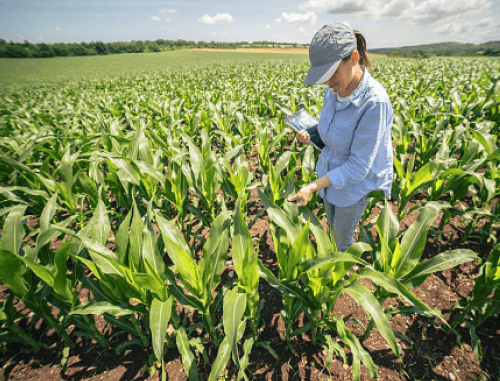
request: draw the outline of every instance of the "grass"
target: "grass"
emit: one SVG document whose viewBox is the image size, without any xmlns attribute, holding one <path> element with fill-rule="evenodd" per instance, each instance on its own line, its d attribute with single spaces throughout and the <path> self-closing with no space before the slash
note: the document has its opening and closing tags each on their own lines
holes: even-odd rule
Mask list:
<svg viewBox="0 0 500 381">
<path fill-rule="evenodd" d="M 158 71 L 177 71 L 198 66 L 233 64 L 239 62 L 271 60 L 308 60 L 307 55 L 262 53 L 219 52 L 209 51 L 170 51 L 172 52 L 122 54 L 99 56 L 69 57 L 41 58 L 37 59 L 0 59 L 0 88 L 8 88 L 31 87 L 42 85 L 49 85 L 64 84 L 69 81 L 82 80 L 96 80 L 114 78 L 121 75 L 147 73 Z"/>
<path fill-rule="evenodd" d="M 223 49 L 201 48 L 191 49 L 191 51 L 207 51 L 226 52 L 251 53 L 267 53 L 290 54 L 295 54 L 308 55 L 310 49 L 301 47 L 274 47 L 270 46 L 266 48 L 245 47 L 233 49 Z M 376 58 L 387 58 L 387 55 L 374 53 L 368 53 L 368 57 L 371 59 Z"/>
<path fill-rule="evenodd" d="M 243 63 L 253 61 L 282 60 L 300 60 L 308 63 L 308 50 L 299 48 L 293 49 L 280 49 L 271 47 L 267 49 L 241 49 L 228 51 L 223 49 L 187 50 L 156 53 L 141 53 L 119 54 L 100 56 L 64 57 L 29 59 L 16 59 L 0 58 L 0 89 L 15 89 L 48 85 L 66 85 L 68 81 L 112 79 L 124 75 L 156 72 L 161 71 L 180 71 L 194 67 Z M 371 59 L 383 58 L 378 55 L 368 54 Z"/>
</svg>

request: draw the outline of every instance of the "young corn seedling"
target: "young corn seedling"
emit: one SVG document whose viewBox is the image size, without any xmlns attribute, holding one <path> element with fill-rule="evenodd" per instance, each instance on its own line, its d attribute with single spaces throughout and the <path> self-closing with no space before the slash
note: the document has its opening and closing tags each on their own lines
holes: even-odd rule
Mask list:
<svg viewBox="0 0 500 381">
<path fill-rule="evenodd" d="M 232 284 L 222 287 L 214 297 L 214 293 L 221 280 L 221 274 L 227 259 L 229 245 L 230 223 L 231 213 L 226 211 L 218 215 L 212 224 L 209 236 L 203 247 L 203 254 L 199 262 L 197 263 L 189 245 L 178 231 L 173 221 L 169 221 L 162 217 L 158 211 L 156 215 L 156 220 L 158 224 L 167 254 L 174 265 L 166 270 L 169 281 L 169 290 L 181 304 L 198 311 L 202 318 L 201 326 L 210 336 L 209 341 L 217 347 L 221 345 L 222 340 L 220 323 L 217 326 L 216 313 L 220 308 L 226 291 L 231 288 Z M 184 329 L 180 328 L 177 335 L 177 345 L 182 356 L 186 371 L 190 380 L 195 380 L 197 376 L 196 365 L 193 360 L 194 355 L 189 347 L 196 347 L 197 343 L 194 338 L 189 339 Z M 190 326 L 188 332 L 195 329 L 199 326 Z M 187 289 L 188 293 L 184 292 L 183 287 Z"/>
<path fill-rule="evenodd" d="M 404 210 L 407 204 L 415 195 L 419 193 L 428 185 L 440 175 L 438 164 L 434 161 L 430 161 L 414 172 L 415 155 L 410 158 L 405 172 L 402 165 L 398 158 L 394 158 L 394 166 L 396 170 L 397 176 L 392 185 L 392 193 L 398 205 L 398 220 L 401 220 L 405 214 Z"/>
<path fill-rule="evenodd" d="M 245 211 L 249 191 L 259 185 L 257 182 L 252 183 L 253 177 L 253 173 L 250 171 L 248 162 L 245 159 L 242 149 L 237 147 L 237 149 L 230 151 L 221 161 L 226 171 L 225 175 L 223 177 L 222 189 L 226 195 L 232 197 L 235 201 L 243 191 L 244 196 L 243 197 L 242 205 Z M 231 160 L 235 154 L 236 156 L 232 165 L 231 164 Z"/>
<path fill-rule="evenodd" d="M 278 143 L 281 139 L 287 132 L 286 130 L 281 133 L 270 138 L 269 135 L 272 131 L 269 124 L 263 126 L 259 123 L 255 125 L 256 129 L 256 141 L 257 149 L 259 157 L 259 166 L 262 171 L 262 175 L 269 173 L 270 154 L 277 149 Z"/>
<path fill-rule="evenodd" d="M 246 325 L 246 320 L 244 320 L 245 308 L 247 300 L 247 294 L 243 293 L 239 293 L 234 290 L 228 290 L 223 301 L 223 324 L 225 336 L 220 345 L 210 373 L 208 381 L 214 381 L 218 380 L 224 371 L 231 358 L 239 370 L 238 376 L 237 380 L 248 379 L 244 371 L 248 363 L 248 358 L 253 342 L 253 338 L 246 338 L 244 348 L 245 355 L 239 359 L 237 342 L 242 339 Z"/>
<path fill-rule="evenodd" d="M 7 216 L 3 229 L 0 244 L 0 276 L 3 284 L 7 285 L 12 293 L 22 300 L 25 305 L 39 317 L 43 319 L 64 341 L 67 347 L 74 348 L 74 343 L 69 337 L 65 329 L 66 319 L 61 323 L 55 319 L 50 310 L 49 300 L 60 300 L 67 305 L 75 302 L 74 290 L 69 288 L 70 280 L 67 275 L 66 261 L 69 245 L 65 243 L 56 253 L 45 250 L 39 254 L 33 250 L 25 251 L 22 245 L 25 235 L 25 231 L 23 226 L 24 214 L 26 209 L 26 205 L 19 205 L 13 208 Z M 43 232 L 47 236 L 60 236 L 49 229 Z M 44 217 L 50 220 L 51 208 L 43 208 L 46 213 Z M 47 291 L 54 294 L 54 298 L 43 297 Z M 51 288 L 46 290 L 46 284 Z M 39 238 L 41 242 L 44 238 Z"/>
<path fill-rule="evenodd" d="M 172 295 L 167 288 L 168 281 L 152 221 L 154 214 L 151 201 L 147 207 L 147 213 L 143 219 L 134 201 L 132 209 L 114 232 L 115 237 L 116 251 L 109 250 L 105 247 L 111 228 L 107 212 L 101 199 L 98 207 L 89 223 L 77 233 L 67 229 L 58 229 L 72 236 L 70 255 L 87 266 L 95 276 L 95 280 L 82 274 L 79 279 L 83 286 L 91 291 L 93 298 L 86 304 L 72 309 L 70 315 L 84 316 L 91 315 L 104 315 L 104 320 L 139 338 L 125 342 L 114 350 L 118 353 L 134 343 L 148 348 L 151 343 L 159 361 L 162 361 L 163 343 L 165 338 L 166 326 L 170 321 L 177 326 L 178 322 Z M 152 336 L 148 338 L 148 326 Z M 132 299 L 138 303 L 131 304 Z"/>
<path fill-rule="evenodd" d="M 189 211 L 189 202 L 188 191 L 189 187 L 188 182 L 188 178 L 189 170 L 188 165 L 184 160 L 184 158 L 179 156 L 170 160 L 168 166 L 165 187 L 162 191 L 162 195 L 173 205 L 177 213 L 177 217 L 179 225 L 186 240 L 191 236 L 192 224 L 190 223 L 185 224 L 185 219 L 188 215 Z"/>
<path fill-rule="evenodd" d="M 441 210 L 441 205 L 434 202 L 428 202 L 422 207 L 416 220 L 401 237 L 399 229 L 399 223 L 389 203 L 385 199 L 385 205 L 378 218 L 376 224 L 379 240 L 376 244 L 370 231 L 362 226 L 360 234 L 361 239 L 371 244 L 372 254 L 369 267 L 358 270 L 358 276 L 362 278 L 369 278 L 376 286 L 375 296 L 381 307 L 388 298 L 400 295 L 411 305 L 395 308 L 388 308 L 383 312 L 388 315 L 420 313 L 431 318 L 437 318 L 447 326 L 448 324 L 438 311 L 432 310 L 408 290 L 416 287 L 424 282 L 431 273 L 444 270 L 472 260 L 477 257 L 472 251 L 461 249 L 441 253 L 426 261 L 419 262 L 425 247 L 429 230 Z M 367 338 L 373 326 L 374 322 L 372 320 L 364 336 Z"/>
<path fill-rule="evenodd" d="M 235 270 L 238 276 L 237 283 L 233 290 L 239 293 L 239 295 L 245 295 L 246 304 L 244 316 L 249 321 L 251 329 L 251 334 L 247 335 L 243 347 L 243 356 L 237 360 L 237 350 L 233 349 L 233 360 L 239 367 L 238 380 L 243 377 L 248 379 L 244 372 L 249 360 L 249 356 L 253 345 L 260 345 L 258 339 L 259 335 L 258 330 L 258 326 L 260 318 L 260 312 L 263 307 L 263 299 L 259 304 L 259 294 L 258 292 L 259 280 L 258 252 L 256 252 L 249 230 L 245 221 L 245 216 L 242 205 L 246 196 L 242 191 L 237 200 L 233 216 L 232 243 L 232 259 Z M 262 344 L 261 346 L 269 350 L 275 355 L 268 345 Z M 224 300 L 224 309 L 226 309 L 226 300 Z M 226 332 L 226 324 L 224 321 L 224 328 Z"/>
<path fill-rule="evenodd" d="M 480 267 L 479 276 L 475 281 L 474 287 L 465 301 L 459 303 L 453 306 L 461 311 L 453 320 L 451 327 L 454 328 L 458 325 L 464 323 L 469 330 L 474 351 L 479 361 L 482 361 L 483 353 L 479 337 L 476 332 L 477 328 L 487 319 L 500 311 L 500 244 L 497 244 L 487 258 L 484 264 Z"/>
<path fill-rule="evenodd" d="M 296 162 L 296 156 L 294 152 L 290 151 L 286 151 L 280 155 L 275 165 L 269 163 L 269 174 L 264 174 L 262 180 L 264 187 L 264 193 L 270 197 L 275 204 L 282 206 L 285 199 L 283 193 L 296 171 L 301 167 L 295 167 L 292 169 L 289 168 Z M 284 179 L 283 179 L 281 174 L 286 168 L 288 170 Z"/>
<path fill-rule="evenodd" d="M 311 330 L 313 343 L 319 342 L 327 347 L 330 353 L 336 352 L 343 353 L 340 345 L 332 341 L 328 331 L 335 332 L 345 345 L 349 347 L 353 355 L 353 379 L 360 380 L 360 364 L 364 363 L 372 377 L 376 377 L 376 371 L 372 360 L 367 351 L 363 349 L 357 338 L 346 329 L 344 321 L 333 314 L 335 302 L 345 291 L 363 307 L 376 323 L 380 332 L 396 355 L 400 356 L 394 334 L 384 313 L 376 298 L 361 283 L 357 282 L 357 273 L 347 277 L 347 273 L 355 263 L 370 267 L 369 263 L 360 259 L 364 250 L 369 249 L 368 244 L 358 243 L 352 246 L 344 253 L 337 252 L 334 241 L 330 241 L 320 222 L 309 209 L 286 202 L 283 210 L 274 205 L 263 193 L 258 192 L 273 225 L 272 231 L 280 275 L 276 277 L 260 263 L 260 275 L 274 287 L 283 293 L 283 302 L 285 309 L 282 315 L 286 318 L 287 339 Z M 309 321 L 300 329 L 293 331 L 291 322 L 304 310 Z M 313 247 L 309 234 L 310 226 L 317 241 L 317 252 Z M 300 232 L 299 229 L 301 225 L 300 217 L 307 221 Z M 294 190 L 291 186 L 288 193 L 292 194 Z"/>
<path fill-rule="evenodd" d="M 189 152 L 189 174 L 188 181 L 190 185 L 200 198 L 200 205 L 210 216 L 213 222 L 216 217 L 216 211 L 215 204 L 218 197 L 216 192 L 222 183 L 222 171 L 217 161 L 216 155 L 213 151 L 210 139 L 205 130 L 201 130 L 202 141 L 201 146 L 201 152 L 193 140 L 186 136 L 184 138 L 188 146 Z M 204 223 L 209 228 L 211 223 L 194 206 L 190 211 L 196 214 Z M 224 204 L 222 200 L 218 201 L 221 208 Z"/>
<path fill-rule="evenodd" d="M 16 320 L 23 317 L 23 315 L 18 313 L 13 304 L 14 298 L 14 294 L 10 294 L 8 298 L 3 301 L 0 305 L 0 335 L 5 343 L 10 342 L 17 342 L 24 343 L 32 347 L 35 352 L 39 351 L 42 347 L 42 344 L 36 340 L 31 335 L 16 324 Z"/>
</svg>

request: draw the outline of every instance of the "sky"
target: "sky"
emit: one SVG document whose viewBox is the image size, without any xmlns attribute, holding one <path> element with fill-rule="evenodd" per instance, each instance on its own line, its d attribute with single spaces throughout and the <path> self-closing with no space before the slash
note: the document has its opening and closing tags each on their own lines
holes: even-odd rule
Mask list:
<svg viewBox="0 0 500 381">
<path fill-rule="evenodd" d="M 268 0 L 223 0 L 203 2 L 199 0 L 171 1 L 125 0 L 0 0 L 0 38 L 8 41 L 21 42 L 25 40 L 35 43 L 78 42 L 100 41 L 105 42 L 166 39 L 177 40 L 232 42 L 243 41 L 264 41 L 309 43 L 316 32 L 324 25 L 340 21 L 361 32 L 365 37 L 368 49 L 408 46 L 443 42 L 480 43 L 500 39 L 500 0 Z"/>
</svg>

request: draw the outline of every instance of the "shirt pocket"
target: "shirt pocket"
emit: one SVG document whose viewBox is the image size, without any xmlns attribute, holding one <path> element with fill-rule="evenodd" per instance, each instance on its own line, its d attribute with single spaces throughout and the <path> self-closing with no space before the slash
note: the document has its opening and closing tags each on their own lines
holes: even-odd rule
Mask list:
<svg viewBox="0 0 500 381">
<path fill-rule="evenodd" d="M 340 153 L 345 156 L 349 156 L 351 150 L 351 146 L 353 138 L 354 130 L 354 123 L 343 123 L 339 119 L 338 122 L 333 124 L 330 128 L 329 141 L 330 146 L 336 153 Z"/>
</svg>

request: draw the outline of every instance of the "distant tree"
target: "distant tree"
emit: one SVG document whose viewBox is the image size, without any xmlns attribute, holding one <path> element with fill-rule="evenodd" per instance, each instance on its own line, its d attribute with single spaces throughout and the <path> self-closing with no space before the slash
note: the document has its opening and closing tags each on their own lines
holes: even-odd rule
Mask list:
<svg viewBox="0 0 500 381">
<path fill-rule="evenodd" d="M 157 43 L 153 42 L 147 45 L 149 46 L 147 47 L 150 52 L 161 52 L 162 50 L 160 46 Z"/>
<path fill-rule="evenodd" d="M 84 54 L 82 55 L 96 55 L 97 53 L 96 49 L 95 48 L 95 43 L 91 42 L 92 43 L 88 43 L 82 42 L 81 45 L 84 49 Z"/>
<path fill-rule="evenodd" d="M 65 43 L 57 43 L 53 45 L 53 49 L 55 56 L 69 56 L 70 54 L 68 47 Z"/>
<path fill-rule="evenodd" d="M 146 47 L 144 42 L 142 41 L 132 41 L 133 50 L 132 52 L 136 53 L 140 53 L 144 52 Z"/>
<path fill-rule="evenodd" d="M 81 44 L 76 43 L 68 45 L 68 49 L 70 53 L 70 56 L 81 56 L 88 55 L 88 49 L 87 49 Z"/>
<path fill-rule="evenodd" d="M 42 57 L 47 58 L 54 57 L 54 51 L 51 45 L 49 45 L 45 43 L 41 43 L 37 45 L 39 54 L 41 58 Z"/>
<path fill-rule="evenodd" d="M 500 49 L 496 49 L 496 50 L 492 48 L 489 48 L 485 50 L 484 53 L 485 56 L 499 56 L 500 54 Z"/>
<path fill-rule="evenodd" d="M 107 45 L 100 41 L 99 41 L 95 43 L 95 48 L 97 52 L 97 54 L 101 55 L 105 55 L 110 53 L 109 47 Z"/>
<path fill-rule="evenodd" d="M 16 44 L 10 43 L 2 50 L 2 57 L 7 58 L 24 58 L 26 57 L 25 52 L 22 47 Z"/>
</svg>

